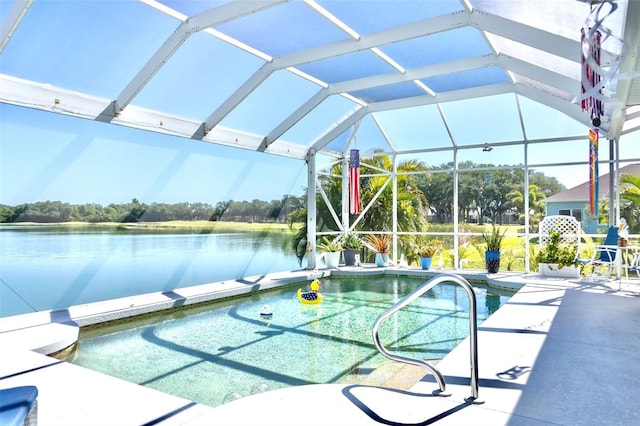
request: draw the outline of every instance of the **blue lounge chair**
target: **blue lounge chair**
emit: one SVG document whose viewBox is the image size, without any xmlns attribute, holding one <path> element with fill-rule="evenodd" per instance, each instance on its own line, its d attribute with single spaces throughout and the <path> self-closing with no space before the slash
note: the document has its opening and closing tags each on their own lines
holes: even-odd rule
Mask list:
<svg viewBox="0 0 640 426">
<path fill-rule="evenodd" d="M 35 386 L 24 386 L 5 389 L 0 389 L 0 425 L 5 426 L 35 426 L 37 423 L 37 403 L 38 391 Z"/>
<path fill-rule="evenodd" d="M 592 273 L 585 279 L 588 280 L 601 279 L 608 280 L 611 276 L 616 261 L 618 238 L 618 228 L 615 226 L 610 226 L 607 233 L 604 243 L 595 247 L 593 255 L 590 259 L 579 259 L 578 261 L 582 263 L 586 266 L 592 266 Z M 607 271 L 605 275 L 601 269 L 603 267 L 607 267 Z"/>
</svg>

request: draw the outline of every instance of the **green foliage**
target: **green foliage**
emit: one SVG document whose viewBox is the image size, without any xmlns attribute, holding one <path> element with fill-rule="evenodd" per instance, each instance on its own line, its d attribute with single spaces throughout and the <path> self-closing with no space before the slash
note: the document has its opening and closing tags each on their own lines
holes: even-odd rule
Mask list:
<svg viewBox="0 0 640 426">
<path fill-rule="evenodd" d="M 575 265 L 579 264 L 576 259 L 577 249 L 577 245 L 574 243 L 562 243 L 562 234 L 556 230 L 551 230 L 549 233 L 549 240 L 541 250 L 536 254 L 535 259 L 537 263 L 558 264 L 559 267 Z"/>
<path fill-rule="evenodd" d="M 421 243 L 416 248 L 416 254 L 420 257 L 434 257 L 442 248 L 442 242 L 437 239 L 432 239 L 427 242 Z"/>
<path fill-rule="evenodd" d="M 485 168 L 496 167 L 492 164 L 479 164 L 469 161 L 459 163 L 459 169 L 467 169 L 459 173 L 459 213 L 461 218 L 468 218 L 471 212 L 478 212 L 481 224 L 487 216 L 495 222 L 497 218 L 508 210 L 514 210 L 520 215 L 525 215 L 523 194 L 524 170 L 516 168 L 496 170 L 486 170 Z M 420 183 L 420 187 L 424 192 L 432 211 L 439 222 L 451 222 L 453 218 L 453 174 L 451 170 L 454 166 L 453 162 L 434 167 L 433 170 L 443 170 L 445 173 L 433 173 L 427 176 L 426 180 Z M 534 215 L 542 214 L 544 207 L 542 199 L 565 189 L 554 177 L 546 177 L 541 172 L 530 172 L 529 184 L 530 209 L 534 209 Z"/>
<path fill-rule="evenodd" d="M 419 246 L 417 250 L 418 257 L 431 258 L 438 253 L 439 248 L 435 246 Z"/>
<path fill-rule="evenodd" d="M 296 232 L 291 241 L 291 246 L 295 254 L 297 259 L 300 266 L 302 266 L 302 262 L 306 254 L 308 241 L 307 240 L 307 226 L 305 221 L 303 225 Z"/>
<path fill-rule="evenodd" d="M 494 224 L 492 224 L 491 232 L 486 233 L 482 233 L 482 236 L 486 244 L 486 250 L 489 251 L 499 252 L 501 247 L 502 243 L 506 230 L 500 233 L 500 228 Z"/>
<path fill-rule="evenodd" d="M 386 155 L 365 155 L 360 158 L 361 172 L 361 197 L 363 205 L 371 204 L 366 214 L 359 219 L 356 231 L 363 232 L 378 232 L 385 229 L 391 229 L 393 225 L 393 187 L 392 183 L 393 162 L 390 156 Z M 428 205 L 424 192 L 420 189 L 418 184 L 419 176 L 416 172 L 427 171 L 427 165 L 414 159 L 397 164 L 397 204 L 403 213 L 397 217 L 398 230 L 402 232 L 418 232 L 426 230 L 428 212 Z M 328 173 L 319 174 L 318 179 L 326 197 L 336 212 L 342 211 L 342 167 L 345 165 L 341 163 L 333 166 Z M 338 227 L 323 196 L 317 195 L 317 231 L 338 231 Z M 380 153 L 377 149 L 374 154 Z M 350 221 L 355 221 L 353 216 Z"/>
<path fill-rule="evenodd" d="M 633 204 L 638 208 L 640 208 L 640 175 L 622 175 L 620 178 L 621 188 L 621 197 L 629 201 Z"/>
<path fill-rule="evenodd" d="M 631 233 L 640 233 L 640 175 L 622 175 L 620 179 L 621 185 L 621 191 L 620 195 L 621 199 L 627 201 L 622 203 L 621 210 L 621 216 L 625 218 L 628 224 Z"/>
<path fill-rule="evenodd" d="M 544 199 L 551 193 L 534 184 L 530 184 L 528 189 L 529 199 L 529 224 L 531 233 L 537 231 L 540 220 L 545 216 L 545 204 Z M 521 224 L 525 222 L 525 196 L 520 189 L 515 189 L 508 195 L 511 200 L 511 204 L 513 209 L 518 212 L 518 218 Z M 540 176 L 537 181 L 541 181 Z M 556 192 L 560 192 L 559 188 Z"/>
<path fill-rule="evenodd" d="M 325 236 L 321 241 L 317 243 L 317 249 L 322 252 L 341 252 L 343 247 L 341 238 L 337 238 L 331 239 Z"/>
<path fill-rule="evenodd" d="M 79 204 L 71 204 L 58 201 L 50 201 L 27 203 L 16 206 L 0 205 L 0 222 L 4 223 L 25 222 L 48 223 L 76 222 L 97 223 L 112 222 L 121 223 L 142 222 L 194 221 L 199 220 L 249 222 L 272 222 L 289 223 L 306 221 L 306 211 L 304 207 L 305 197 L 284 196 L 282 200 L 274 200 L 270 202 L 256 200 L 250 201 L 230 201 L 218 202 L 215 206 L 205 203 L 195 202 L 191 203 L 185 202 L 171 204 L 163 203 L 144 203 L 134 198 L 130 203 L 101 205 L 95 203 Z"/>
<path fill-rule="evenodd" d="M 364 241 L 371 249 L 377 253 L 385 254 L 389 253 L 390 246 L 392 239 L 392 234 L 369 234 L 364 237 Z"/>
<path fill-rule="evenodd" d="M 346 250 L 359 250 L 363 247 L 363 243 L 360 237 L 353 233 L 347 233 L 341 240 L 342 249 L 343 248 Z"/>
<path fill-rule="evenodd" d="M 505 266 L 507 271 L 513 271 L 514 265 L 518 262 L 522 262 L 524 267 L 524 249 L 509 248 L 502 251 L 501 256 L 501 262 L 503 262 Z"/>
</svg>

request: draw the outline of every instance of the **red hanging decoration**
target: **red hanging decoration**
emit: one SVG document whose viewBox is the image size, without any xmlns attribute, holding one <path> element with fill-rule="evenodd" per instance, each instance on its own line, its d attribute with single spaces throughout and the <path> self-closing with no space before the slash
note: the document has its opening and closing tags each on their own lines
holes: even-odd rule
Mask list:
<svg viewBox="0 0 640 426">
<path fill-rule="evenodd" d="M 349 201 L 350 207 L 350 212 L 352 215 L 359 214 L 362 210 L 360 195 L 360 170 L 359 150 L 355 149 L 350 150 L 349 173 L 349 193 L 350 197 Z"/>
<path fill-rule="evenodd" d="M 581 101 L 581 106 L 583 111 L 588 113 L 592 119 L 601 117 L 603 114 L 602 95 L 600 86 L 602 77 L 599 73 L 601 61 L 601 35 L 600 31 L 593 31 L 581 28 L 582 61 L 582 74 L 581 91 L 583 95 Z"/>
</svg>

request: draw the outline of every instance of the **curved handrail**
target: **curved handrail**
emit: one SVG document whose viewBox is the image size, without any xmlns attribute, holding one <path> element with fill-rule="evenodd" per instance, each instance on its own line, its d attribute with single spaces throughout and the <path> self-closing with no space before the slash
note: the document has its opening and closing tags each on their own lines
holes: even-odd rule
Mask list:
<svg viewBox="0 0 640 426">
<path fill-rule="evenodd" d="M 438 384 L 441 393 L 445 392 L 446 386 L 443 376 L 435 367 L 426 361 L 396 354 L 390 352 L 381 344 L 379 336 L 379 329 L 381 324 L 392 315 L 437 285 L 443 282 L 453 282 L 458 284 L 463 287 L 469 297 L 470 337 L 471 390 L 472 394 L 471 399 L 477 399 L 479 394 L 478 383 L 477 319 L 476 297 L 472 287 L 467 280 L 456 274 L 443 273 L 436 276 L 419 287 L 411 293 L 403 298 L 378 317 L 375 322 L 373 328 L 373 337 L 376 347 L 381 354 L 392 360 L 425 367 L 433 374 Z"/>
</svg>

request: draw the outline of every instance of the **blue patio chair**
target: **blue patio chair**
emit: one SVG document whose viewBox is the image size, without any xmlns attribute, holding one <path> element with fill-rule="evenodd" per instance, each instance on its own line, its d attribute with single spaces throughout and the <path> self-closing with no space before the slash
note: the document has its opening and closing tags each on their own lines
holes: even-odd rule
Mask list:
<svg viewBox="0 0 640 426">
<path fill-rule="evenodd" d="M 640 277 L 640 252 L 636 253 L 634 253 L 633 258 L 628 269 L 628 270 L 633 271 L 635 271 L 638 276 L 639 279 Z"/>
<path fill-rule="evenodd" d="M 38 391 L 35 386 L 22 386 L 5 389 L 0 389 L 0 425 L 7 426 L 35 426 L 37 423 L 37 403 Z"/>
<path fill-rule="evenodd" d="M 610 226 L 607 233 L 604 243 L 595 247 L 593 255 L 590 259 L 578 259 L 578 261 L 586 266 L 592 266 L 592 273 L 585 279 L 590 280 L 598 278 L 608 280 L 611 276 L 616 261 L 616 257 L 618 249 L 618 227 L 614 226 Z M 602 272 L 603 266 L 607 268 L 606 274 Z"/>
</svg>

